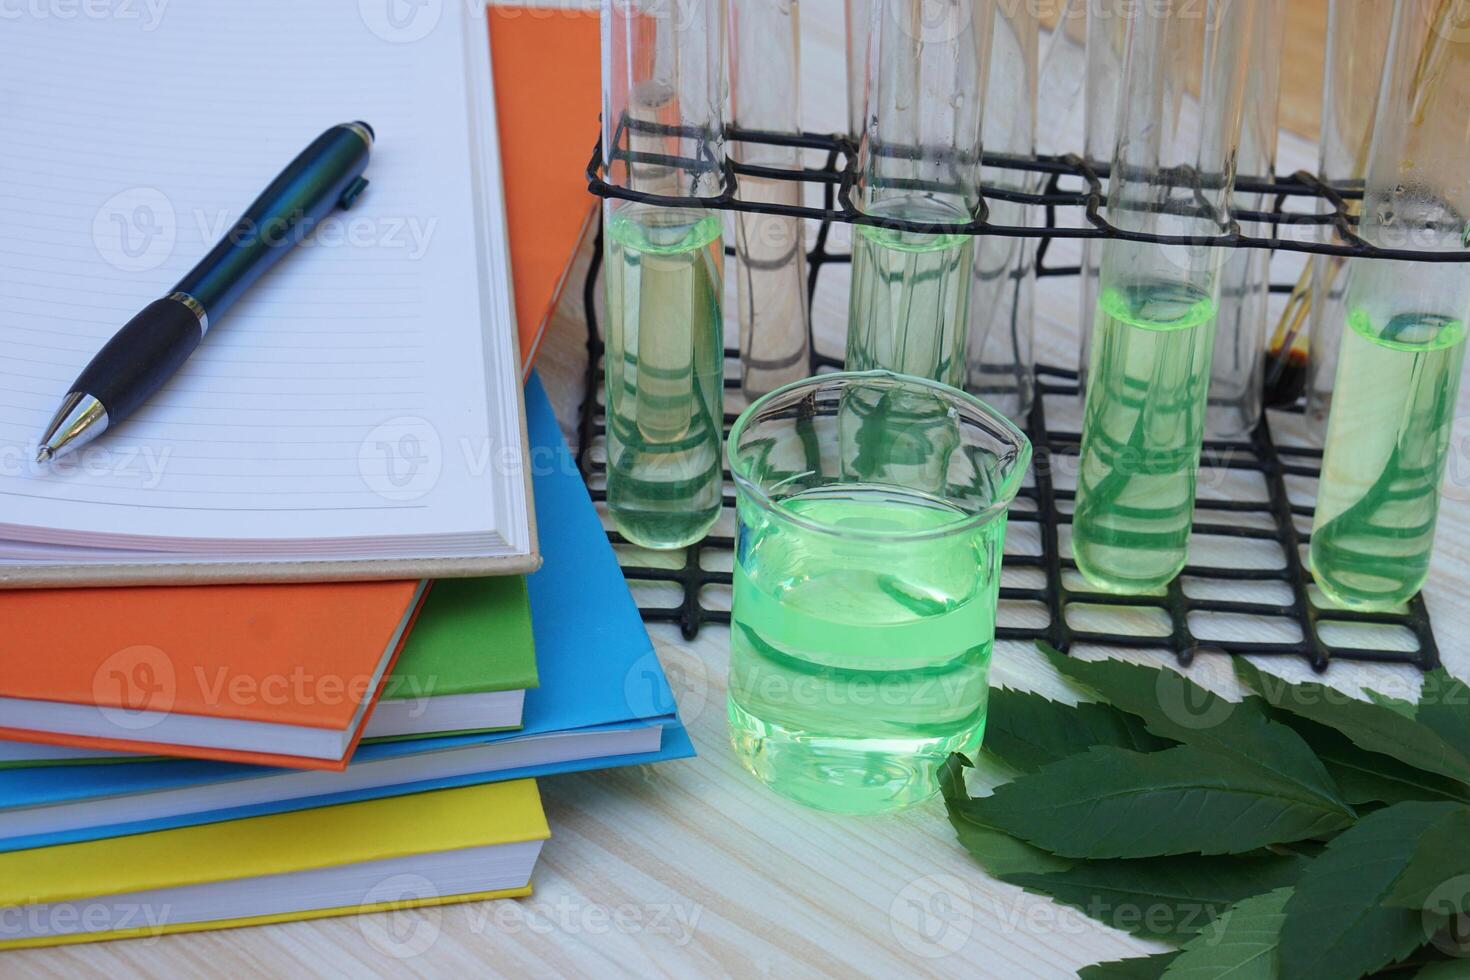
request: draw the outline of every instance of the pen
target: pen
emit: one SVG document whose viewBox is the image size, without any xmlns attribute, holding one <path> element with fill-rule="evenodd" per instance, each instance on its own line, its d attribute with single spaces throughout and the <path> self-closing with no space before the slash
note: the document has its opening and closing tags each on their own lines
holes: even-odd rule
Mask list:
<svg viewBox="0 0 1470 980">
<path fill-rule="evenodd" d="M 336 207 L 349 208 L 369 183 L 363 176 L 375 135 L 370 125 L 359 121 L 334 126 L 320 135 L 281 172 L 214 248 L 164 297 L 148 305 L 121 328 L 83 370 L 69 390 L 40 441 L 36 460 L 42 464 L 83 446 L 135 411 L 179 369 L 200 343 L 211 325 L 278 259 Z"/>
</svg>

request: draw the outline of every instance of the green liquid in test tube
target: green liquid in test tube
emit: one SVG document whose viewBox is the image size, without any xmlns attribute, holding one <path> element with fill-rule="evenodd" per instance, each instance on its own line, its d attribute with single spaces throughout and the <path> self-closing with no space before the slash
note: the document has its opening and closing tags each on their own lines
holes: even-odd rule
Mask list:
<svg viewBox="0 0 1470 980">
<path fill-rule="evenodd" d="M 605 204 L 607 503 L 612 524 L 630 543 L 653 549 L 675 549 L 702 539 L 719 515 L 722 494 L 723 250 L 721 216 L 701 208 L 667 208 L 612 198 Z M 634 191 L 671 196 L 713 197 L 724 189 L 723 95 L 725 83 L 724 4 L 695 0 L 604 0 L 604 165 L 609 183 Z"/>
<path fill-rule="evenodd" d="M 886 369 L 962 387 L 967 377 L 966 347 L 975 245 L 972 237 L 937 228 L 912 231 L 887 222 L 910 222 L 923 226 L 967 225 L 979 201 L 982 117 L 995 12 L 992 0 L 871 0 L 849 5 L 850 37 L 867 39 L 865 109 L 854 121 L 861 126 L 857 182 L 852 191 L 854 207 L 880 222 L 856 226 L 853 233 L 853 264 L 846 363 L 849 370 Z M 867 6 L 866 32 L 858 22 Z"/>
<path fill-rule="evenodd" d="M 1252 0 L 1210 0 L 1203 12 L 1190 0 L 1164 0 L 1134 7 L 1128 26 L 1115 159 L 1112 165 L 1107 218 L 1123 230 L 1188 237 L 1200 244 L 1161 245 L 1109 239 L 1101 251 L 1098 310 L 1089 364 L 1071 544 L 1078 568 L 1093 587 L 1115 594 L 1145 594 L 1164 588 L 1185 567 L 1193 518 L 1218 308 L 1221 249 L 1202 243 L 1226 231 L 1245 78 L 1245 53 L 1256 5 Z"/>
<path fill-rule="evenodd" d="M 1346 312 L 1327 427 L 1321 480 L 1311 539 L 1310 564 L 1320 590 L 1331 604 L 1362 612 L 1393 611 L 1413 597 L 1429 580 L 1441 491 L 1452 442 L 1470 315 L 1470 268 L 1463 264 L 1352 259 L 1347 268 Z M 1455 6 L 1431 0 L 1403 0 L 1395 9 L 1367 172 L 1359 235 L 1376 246 L 1459 252 L 1470 244 L 1470 168 L 1470 52 L 1455 28 L 1460 26 Z M 1467 475 L 1461 465 L 1452 477 L 1462 496 Z"/>
</svg>

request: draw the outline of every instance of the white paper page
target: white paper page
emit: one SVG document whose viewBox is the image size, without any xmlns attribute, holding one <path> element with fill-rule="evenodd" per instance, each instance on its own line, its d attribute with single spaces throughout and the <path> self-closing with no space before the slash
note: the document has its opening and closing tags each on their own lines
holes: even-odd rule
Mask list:
<svg viewBox="0 0 1470 980">
<path fill-rule="evenodd" d="M 228 4 L 174 0 L 158 6 L 127 5 L 138 17 L 90 16 L 84 3 L 70 20 L 22 13 L 0 29 L 0 458 L 0 537 L 129 546 L 119 535 L 250 541 L 426 535 L 493 530 L 492 500 L 506 488 L 514 447 L 489 444 L 506 426 L 489 424 L 466 99 L 465 20 L 457 3 L 444 4 L 428 25 L 379 20 L 368 4 L 259 0 Z M 117 328 L 151 300 L 167 294 L 290 159 L 328 126 L 357 119 L 372 123 L 378 137 L 366 175 L 372 183 L 352 211 L 339 211 L 221 317 L 185 368 L 137 414 L 80 453 L 48 467 L 32 463 L 39 433 L 79 370 Z M 514 412 L 514 388 L 491 393 L 495 411 Z M 32 534 L 25 527 L 73 532 Z"/>
</svg>

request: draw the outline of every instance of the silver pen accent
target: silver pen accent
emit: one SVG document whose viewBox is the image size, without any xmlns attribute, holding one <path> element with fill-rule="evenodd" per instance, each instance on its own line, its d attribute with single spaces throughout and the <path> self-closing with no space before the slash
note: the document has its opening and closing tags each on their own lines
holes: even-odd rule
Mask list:
<svg viewBox="0 0 1470 980">
<path fill-rule="evenodd" d="M 36 459 L 37 463 L 44 464 L 80 447 L 105 432 L 109 424 L 108 414 L 101 402 L 90 394 L 82 392 L 71 392 L 65 396 L 57 412 L 43 434 Z"/>
</svg>

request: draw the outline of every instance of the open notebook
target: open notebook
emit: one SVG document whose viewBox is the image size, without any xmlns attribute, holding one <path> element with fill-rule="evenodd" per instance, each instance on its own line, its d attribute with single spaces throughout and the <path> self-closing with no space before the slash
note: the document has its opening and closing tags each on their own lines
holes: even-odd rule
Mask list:
<svg viewBox="0 0 1470 980">
<path fill-rule="evenodd" d="M 13 18 L 0 33 L 0 112 L 6 150 L 0 157 L 0 585 L 436 577 L 532 570 L 536 563 L 485 12 L 476 4 L 424 4 L 391 18 L 386 5 L 257 0 L 223 9 L 205 0 L 174 0 L 152 17 Z M 377 130 L 367 191 L 352 210 L 337 212 L 223 316 L 185 368 L 137 414 L 76 455 L 47 466 L 31 464 L 40 430 L 79 370 L 127 318 L 168 290 L 205 253 L 284 165 L 323 129 L 356 118 Z"/>
</svg>

